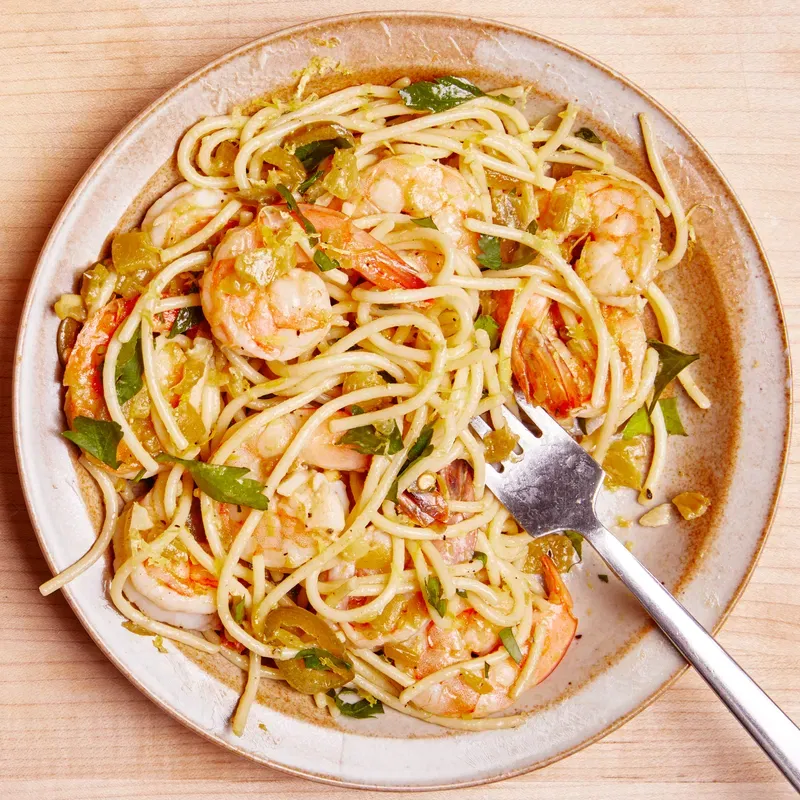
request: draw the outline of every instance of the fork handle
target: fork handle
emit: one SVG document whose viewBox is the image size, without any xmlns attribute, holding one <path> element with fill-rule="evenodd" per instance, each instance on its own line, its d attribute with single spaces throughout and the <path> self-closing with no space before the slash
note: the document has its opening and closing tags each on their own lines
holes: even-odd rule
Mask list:
<svg viewBox="0 0 800 800">
<path fill-rule="evenodd" d="M 690 664 L 694 667 L 781 771 L 798 792 L 800 792 L 800 730 L 715 640 L 612 533 L 599 525 L 596 529 L 585 532 L 585 537 L 614 573 L 640 601 L 649 614 Z"/>
</svg>

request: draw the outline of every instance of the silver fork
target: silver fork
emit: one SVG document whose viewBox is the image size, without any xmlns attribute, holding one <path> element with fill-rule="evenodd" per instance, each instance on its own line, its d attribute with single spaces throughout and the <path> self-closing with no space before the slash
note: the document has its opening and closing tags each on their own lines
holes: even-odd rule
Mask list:
<svg viewBox="0 0 800 800">
<path fill-rule="evenodd" d="M 509 427 L 519 438 L 522 457 L 502 461 L 502 472 L 487 463 L 486 483 L 526 532 L 535 538 L 552 532 L 575 530 L 582 534 L 608 566 L 636 597 L 682 655 L 700 674 L 796 789 L 800 792 L 800 730 L 693 617 L 597 518 L 594 505 L 604 474 L 599 464 L 543 409 L 531 406 L 518 393 L 517 400 L 522 412 L 532 421 L 536 434 L 503 407 L 503 413 Z M 474 431 L 483 438 L 491 429 L 480 417 L 471 422 Z"/>
</svg>

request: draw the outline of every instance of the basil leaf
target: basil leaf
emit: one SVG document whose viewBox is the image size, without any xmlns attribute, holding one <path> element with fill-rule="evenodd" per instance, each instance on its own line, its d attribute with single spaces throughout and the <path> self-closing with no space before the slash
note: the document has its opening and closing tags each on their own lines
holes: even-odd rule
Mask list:
<svg viewBox="0 0 800 800">
<path fill-rule="evenodd" d="M 348 430 L 339 440 L 338 444 L 345 444 L 353 446 L 359 453 L 373 455 L 393 455 L 401 451 L 403 446 L 401 434 L 396 422 L 393 421 L 393 428 L 388 435 L 378 431 L 374 425 L 365 425 Z"/>
<path fill-rule="evenodd" d="M 354 694 L 353 690 L 344 690 L 337 694 L 332 688 L 327 694 L 333 698 L 337 708 L 345 716 L 360 719 L 365 719 L 384 713 L 383 705 L 380 700 L 373 698 L 371 702 L 369 699 L 364 698 L 354 703 L 347 703 L 340 697 L 344 694 Z"/>
<path fill-rule="evenodd" d="M 401 474 L 409 468 L 414 462 L 425 454 L 429 454 L 432 450 L 428 450 L 433 434 L 433 425 L 429 423 L 424 425 L 417 440 L 409 448 L 406 461 L 399 474 Z"/>
<path fill-rule="evenodd" d="M 323 170 L 318 170 L 307 177 L 304 181 L 299 184 L 298 188 L 298 192 L 304 194 L 315 183 L 323 176 L 324 172 Z"/>
<path fill-rule="evenodd" d="M 303 659 L 306 668 L 322 671 L 332 671 L 332 666 L 335 666 L 347 669 L 352 669 L 352 664 L 337 657 L 328 651 L 324 649 L 316 647 L 301 649 L 294 657 L 296 659 Z"/>
<path fill-rule="evenodd" d="M 566 530 L 562 534 L 567 537 L 571 543 L 580 561 L 582 560 L 582 550 L 583 536 L 575 530 Z"/>
<path fill-rule="evenodd" d="M 278 192 L 285 201 L 290 211 L 297 215 L 306 233 L 310 235 L 316 235 L 317 231 L 313 224 L 303 215 L 299 209 L 298 205 L 291 192 L 284 184 L 278 184 L 276 188 Z"/>
<path fill-rule="evenodd" d="M 609 581 L 609 576 L 606 574 L 598 574 L 597 576 L 600 581 L 604 583 L 608 583 Z"/>
<path fill-rule="evenodd" d="M 473 559 L 481 561 L 483 567 L 486 567 L 487 565 L 488 558 L 486 553 L 479 551 L 474 551 L 473 555 Z"/>
<path fill-rule="evenodd" d="M 332 139 L 317 140 L 297 147 L 294 153 L 295 157 L 301 162 L 308 173 L 316 170 L 319 164 L 338 149 L 348 149 L 353 147 L 352 143 L 347 139 L 343 137 L 337 137 Z"/>
<path fill-rule="evenodd" d="M 479 238 L 479 248 L 480 252 L 476 259 L 479 264 L 489 269 L 496 270 L 500 269 L 502 265 L 500 247 L 500 238 L 481 234 Z"/>
<path fill-rule="evenodd" d="M 510 627 L 508 627 L 499 631 L 499 636 L 503 645 L 511 657 L 517 664 L 521 664 L 523 657 L 521 651 Z"/>
<path fill-rule="evenodd" d="M 630 418 L 627 422 L 622 432 L 623 439 L 629 440 L 638 435 L 651 435 L 653 431 L 652 425 L 646 407 L 642 405 Z"/>
<path fill-rule="evenodd" d="M 593 144 L 600 145 L 602 144 L 602 140 L 588 127 L 583 127 L 574 133 L 576 137 Z"/>
<path fill-rule="evenodd" d="M 206 320 L 201 306 L 191 306 L 189 307 L 180 309 L 180 310 L 171 327 L 167 338 L 171 339 L 180 334 L 182 334 Z"/>
<path fill-rule="evenodd" d="M 668 435 L 687 435 L 678 411 L 676 398 L 658 400 L 664 420 Z M 640 407 L 628 421 L 622 432 L 623 439 L 628 440 L 638 435 L 652 435 L 653 429 L 646 407 Z"/>
<path fill-rule="evenodd" d="M 141 347 L 141 331 L 139 327 L 129 341 L 123 344 L 119 351 L 115 371 L 115 384 L 118 401 L 122 405 L 138 393 L 143 385 L 143 363 Z"/>
<path fill-rule="evenodd" d="M 412 219 L 412 223 L 420 227 L 425 228 L 433 229 L 438 231 L 438 228 L 430 216 L 426 217 Z"/>
<path fill-rule="evenodd" d="M 428 423 L 424 425 L 420 432 L 420 436 L 409 449 L 406 460 L 397 477 L 393 482 L 387 494 L 387 498 L 396 504 L 398 501 L 398 478 L 409 468 L 420 459 L 425 457 L 433 452 L 433 448 L 430 444 L 433 433 L 433 425 Z"/>
<path fill-rule="evenodd" d="M 648 345 L 657 351 L 660 362 L 653 388 L 653 399 L 648 410 L 651 413 L 664 388 L 684 369 L 699 358 L 699 354 L 686 354 L 660 341 L 654 340 L 648 340 Z"/>
<path fill-rule="evenodd" d="M 340 267 L 339 262 L 329 256 L 323 251 L 317 248 L 314 253 L 313 260 L 320 270 L 324 272 Z"/>
<path fill-rule="evenodd" d="M 416 82 L 398 91 L 406 106 L 418 110 L 426 110 L 436 112 L 447 110 L 477 97 L 485 96 L 484 92 L 467 80 L 453 76 L 436 78 L 433 82 L 425 81 Z"/>
<path fill-rule="evenodd" d="M 250 472 L 247 468 L 222 465 L 214 465 L 195 460 L 179 458 L 162 452 L 155 459 L 161 463 L 177 463 L 183 465 L 189 472 L 200 490 L 218 502 L 240 505 L 263 511 L 268 509 L 268 499 L 263 493 L 264 485 L 258 481 L 243 477 Z"/>
<path fill-rule="evenodd" d="M 447 610 L 447 599 L 442 597 L 442 590 L 441 583 L 438 577 L 434 576 L 429 576 L 425 581 L 425 589 L 428 602 L 430 606 L 436 610 L 440 617 L 445 617 Z"/>
<path fill-rule="evenodd" d="M 659 405 L 661 409 L 665 424 L 668 435 L 673 435 L 688 436 L 686 432 L 679 414 L 677 406 L 677 400 L 674 396 L 673 398 L 663 399 L 659 400 Z"/>
<path fill-rule="evenodd" d="M 490 349 L 495 350 L 498 345 L 500 337 L 500 327 L 493 317 L 488 315 L 481 315 L 476 320 L 474 324 L 475 329 L 487 331 L 490 341 Z"/>
<path fill-rule="evenodd" d="M 241 597 L 235 604 L 232 610 L 232 615 L 235 621 L 240 625 L 243 621 L 245 615 L 246 605 L 244 597 Z"/>
<path fill-rule="evenodd" d="M 63 432 L 62 435 L 113 469 L 117 469 L 120 465 L 117 456 L 117 448 L 123 437 L 122 429 L 118 423 L 112 421 L 96 420 L 83 416 L 74 418 L 72 425 L 72 430 Z"/>
</svg>

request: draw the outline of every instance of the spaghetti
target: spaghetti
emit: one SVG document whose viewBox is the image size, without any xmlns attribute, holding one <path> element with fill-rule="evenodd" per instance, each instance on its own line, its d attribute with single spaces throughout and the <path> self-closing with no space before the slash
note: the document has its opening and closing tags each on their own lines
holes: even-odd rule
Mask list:
<svg viewBox="0 0 800 800">
<path fill-rule="evenodd" d="M 120 612 L 142 630 L 229 658 L 249 676 L 231 725 L 241 735 L 261 680 L 284 680 L 335 716 L 370 717 L 388 707 L 449 728 L 472 730 L 515 726 L 522 716 L 492 716 L 549 675 L 570 646 L 577 624 L 562 574 L 580 557 L 570 539 L 537 550 L 484 485 L 486 464 L 512 456 L 515 444 L 499 408 L 516 409 L 515 390 L 548 409 L 602 463 L 615 483 L 641 490 L 644 503 L 656 494 L 670 432 L 657 396 L 677 371 L 690 397 L 704 409 L 709 401 L 684 369 L 694 357 L 679 353 L 679 320 L 655 280 L 685 256 L 688 223 L 644 115 L 641 120 L 646 151 L 663 195 L 616 165 L 612 154 L 590 129 L 576 127 L 579 110 L 571 105 L 556 119 L 529 124 L 522 86 L 486 93 L 461 78 L 359 86 L 289 104 L 270 102 L 198 122 L 177 147 L 182 182 L 153 204 L 139 228 L 115 236 L 110 257 L 85 272 L 80 293 L 58 301 L 69 438 L 84 450 L 80 461 L 99 484 L 107 513 L 99 538 L 83 559 L 40 587 L 48 595 L 90 567 L 113 542 L 114 574 L 109 593 Z M 660 249 L 660 217 L 673 217 L 678 232 L 671 253 Z M 642 431 L 629 429 L 636 419 L 654 432 L 651 462 L 643 477 Z M 642 318 L 649 303 L 665 340 L 649 347 Z M 482 442 L 468 428 L 474 416 L 484 414 L 494 429 Z"/>
</svg>

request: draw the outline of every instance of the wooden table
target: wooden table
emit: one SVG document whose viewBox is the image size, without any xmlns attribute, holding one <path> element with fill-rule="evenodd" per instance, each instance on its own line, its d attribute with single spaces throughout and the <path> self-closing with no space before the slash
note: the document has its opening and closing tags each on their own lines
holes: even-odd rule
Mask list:
<svg viewBox="0 0 800 800">
<path fill-rule="evenodd" d="M 370 0 L 234 2 L 211 0 L 0 0 L 0 223 L 0 320 L 0 465 L 3 475 L 0 500 L 0 797 L 43 800 L 105 798 L 303 797 L 350 798 L 356 794 L 289 777 L 232 755 L 188 731 L 141 696 L 95 647 L 59 595 L 43 599 L 35 589 L 49 574 L 31 530 L 17 481 L 10 420 L 11 362 L 19 313 L 39 250 L 58 211 L 85 169 L 123 125 L 174 83 L 218 55 L 272 31 L 319 16 L 377 8 Z M 384 1 L 382 7 L 443 10 L 494 17 L 547 34 L 586 51 L 631 77 L 678 115 L 710 151 L 744 202 L 766 247 L 781 290 L 793 346 L 800 347 L 800 12 L 796 0 L 671 0 L 570 0 L 533 4 L 530 0 Z M 532 797 L 637 799 L 788 798 L 795 795 L 697 676 L 689 672 L 659 701 L 617 732 L 567 760 L 522 778 L 447 796 L 512 800 Z M 753 580 L 720 636 L 721 642 L 788 713 L 800 720 L 800 552 L 794 538 L 800 531 L 800 452 L 795 441 L 776 524 Z"/>
</svg>

